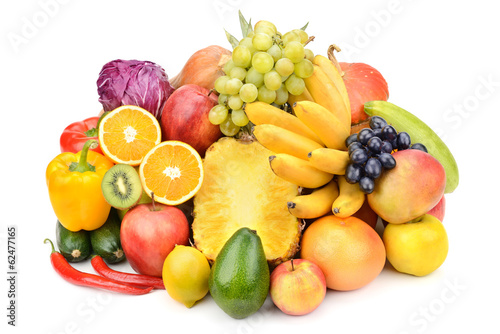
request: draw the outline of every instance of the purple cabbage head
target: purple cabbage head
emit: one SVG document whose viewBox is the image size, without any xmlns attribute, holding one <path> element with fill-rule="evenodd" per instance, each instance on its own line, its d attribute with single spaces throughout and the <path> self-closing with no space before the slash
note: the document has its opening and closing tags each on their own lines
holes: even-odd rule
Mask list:
<svg viewBox="0 0 500 334">
<path fill-rule="evenodd" d="M 134 105 L 143 108 L 151 113 L 159 120 L 161 115 L 164 104 L 174 89 L 169 83 L 167 75 L 162 67 L 150 61 L 124 60 L 119 60 L 111 61 L 104 65 L 100 73 L 97 81 L 99 100 L 103 107 L 104 111 L 110 111 L 122 105 Z"/>
</svg>

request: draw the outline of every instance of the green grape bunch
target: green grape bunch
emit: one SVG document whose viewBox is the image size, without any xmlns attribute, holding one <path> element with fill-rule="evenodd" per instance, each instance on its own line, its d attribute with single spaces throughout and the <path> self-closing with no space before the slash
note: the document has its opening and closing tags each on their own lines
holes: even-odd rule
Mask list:
<svg viewBox="0 0 500 334">
<path fill-rule="evenodd" d="M 241 129 L 250 123 L 243 109 L 244 104 L 259 101 L 280 106 L 284 105 L 288 101 L 289 95 L 301 95 L 305 89 L 304 79 L 312 75 L 314 70 L 313 61 L 314 53 L 309 49 L 305 48 L 310 39 L 305 30 L 307 25 L 300 29 L 294 29 L 284 34 L 280 33 L 274 24 L 268 21 L 260 20 L 252 27 L 251 23 L 246 21 L 240 13 L 240 23 L 242 28 L 243 38 L 239 41 L 233 36 L 226 32 L 229 41 L 233 47 L 232 56 L 223 67 L 225 75 L 221 76 L 215 81 L 214 88 L 219 93 L 218 104 L 211 109 L 208 116 L 211 123 L 219 126 L 222 133 L 226 136 L 235 136 Z"/>
</svg>

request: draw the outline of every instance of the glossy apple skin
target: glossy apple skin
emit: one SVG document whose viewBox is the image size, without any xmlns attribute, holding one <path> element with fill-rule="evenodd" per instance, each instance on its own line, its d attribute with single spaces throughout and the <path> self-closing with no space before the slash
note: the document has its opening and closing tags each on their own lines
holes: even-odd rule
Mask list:
<svg viewBox="0 0 500 334">
<path fill-rule="evenodd" d="M 162 275 L 163 264 L 166 257 L 173 249 L 177 245 L 188 245 L 189 241 L 189 224 L 183 212 L 178 208 L 157 203 L 154 204 L 155 210 L 153 210 L 153 203 L 148 203 L 138 205 L 129 210 L 125 215 L 122 221 L 120 232 L 121 243 L 127 259 L 131 266 L 137 273 L 161 277 Z"/>
<path fill-rule="evenodd" d="M 382 174 L 375 182 L 375 189 L 372 193 L 367 195 L 368 202 L 371 208 L 384 220 L 390 223 L 397 224 L 408 222 L 423 215 L 436 206 L 444 194 L 446 182 L 445 170 L 438 160 L 428 153 L 419 150 L 409 149 L 393 153 L 396 163 L 396 167 L 390 170 L 386 170 Z"/>
<path fill-rule="evenodd" d="M 162 141 L 171 140 L 176 140 L 184 142 L 190 145 L 203 157 L 207 148 L 222 136 L 219 126 L 211 124 L 208 118 L 208 113 L 218 102 L 218 96 L 214 93 L 204 87 L 192 84 L 187 84 L 177 89 L 166 101 L 162 111 L 162 115 L 160 119 L 160 124 L 162 132 Z"/>
<path fill-rule="evenodd" d="M 380 72 L 370 65 L 363 63 L 352 63 L 340 62 L 339 64 L 343 72 L 343 78 L 349 98 L 351 110 L 351 125 L 359 124 L 370 117 L 364 111 L 364 103 L 369 101 L 378 100 L 382 100 L 387 101 L 389 94 L 388 84 Z"/>
<path fill-rule="evenodd" d="M 444 194 L 441 199 L 435 207 L 434 207 L 429 211 L 427 213 L 432 215 L 437 218 L 442 222 L 443 222 L 445 214 L 446 202 Z"/>
<path fill-rule="evenodd" d="M 353 214 L 353 216 L 360 219 L 366 223 L 374 229 L 375 229 L 378 220 L 378 216 L 369 205 L 367 201 L 368 200 L 365 200 L 362 206 L 357 212 Z"/>
<path fill-rule="evenodd" d="M 270 279 L 270 293 L 273 303 L 283 312 L 290 315 L 304 315 L 309 313 L 316 309 L 322 302 L 325 298 L 327 289 L 325 277 L 319 266 L 308 260 L 302 259 L 294 259 L 282 263 L 275 268 L 271 274 Z M 293 262 L 293 271 L 292 268 L 292 260 Z"/>
</svg>

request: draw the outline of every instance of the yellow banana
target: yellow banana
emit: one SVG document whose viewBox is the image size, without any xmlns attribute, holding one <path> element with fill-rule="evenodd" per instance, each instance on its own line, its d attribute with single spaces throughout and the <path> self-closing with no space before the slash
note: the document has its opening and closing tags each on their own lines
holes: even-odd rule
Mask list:
<svg viewBox="0 0 500 334">
<path fill-rule="evenodd" d="M 349 98 L 346 87 L 341 74 L 337 68 L 332 62 L 331 60 L 326 57 L 322 55 L 316 55 L 313 60 L 313 64 L 318 65 L 332 81 L 342 97 L 347 110 L 349 113 L 348 117 L 351 118 L 350 109 L 350 103 Z"/>
<path fill-rule="evenodd" d="M 297 134 L 296 133 L 272 124 L 262 124 L 254 126 L 253 133 L 257 140 L 266 148 L 276 153 L 286 153 L 305 160 L 308 160 L 308 153 L 319 148 L 324 147 L 313 140 L 301 135 Z"/>
<path fill-rule="evenodd" d="M 318 188 L 330 182 L 333 178 L 333 174 L 327 173 L 319 170 L 312 166 L 307 160 L 301 159 L 285 153 L 279 153 L 269 157 L 270 165 L 273 171 L 277 176 L 297 185 L 306 188 Z"/>
<path fill-rule="evenodd" d="M 299 195 L 287 203 L 288 209 L 291 214 L 298 218 L 307 219 L 311 219 L 320 217 L 328 213 L 331 213 L 332 204 L 339 195 L 339 189 L 336 181 L 332 180 L 323 187 L 314 189 L 312 193 L 307 195 Z"/>
<path fill-rule="evenodd" d="M 365 195 L 360 188 L 358 184 L 351 184 L 347 182 L 343 176 L 339 176 L 337 181 L 339 186 L 339 195 L 332 205 L 332 211 L 337 217 L 344 218 L 351 216 L 359 210 L 363 204 L 365 200 Z"/>
<path fill-rule="evenodd" d="M 347 129 L 350 129 L 351 123 L 351 118 L 350 111 L 348 111 L 342 95 L 333 82 L 318 65 L 314 65 L 314 73 L 309 77 L 304 79 L 305 85 L 315 102 L 323 106 L 338 118 L 343 126 Z"/>
<path fill-rule="evenodd" d="M 315 150 L 308 153 L 308 158 L 310 163 L 315 167 L 323 171 L 338 175 L 344 175 L 346 168 L 350 161 L 348 152 L 346 151 L 339 150 L 327 148 L 319 148 Z"/>
<path fill-rule="evenodd" d="M 305 101 L 314 101 L 314 100 L 307 88 L 304 88 L 304 92 L 302 94 L 298 95 L 289 94 L 288 102 L 292 107 L 295 102 L 307 100 Z"/>
<path fill-rule="evenodd" d="M 244 108 L 245 113 L 251 122 L 256 125 L 265 124 L 272 124 L 291 131 L 309 138 L 322 145 L 324 144 L 319 137 L 301 121 L 293 115 L 281 109 L 266 103 L 258 101 L 258 102 L 247 103 Z"/>
<path fill-rule="evenodd" d="M 350 135 L 350 128 L 348 129 L 344 126 L 334 114 L 329 112 L 326 108 L 315 102 L 307 101 L 301 101 L 294 104 L 294 111 L 296 116 L 313 131 L 314 131 L 325 145 L 327 147 L 335 149 L 346 149 L 345 142 L 346 138 Z"/>
</svg>

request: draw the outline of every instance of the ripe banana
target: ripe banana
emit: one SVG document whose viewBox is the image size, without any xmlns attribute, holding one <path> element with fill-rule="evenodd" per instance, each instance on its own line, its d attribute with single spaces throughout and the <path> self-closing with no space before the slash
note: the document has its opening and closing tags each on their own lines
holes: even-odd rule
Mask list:
<svg viewBox="0 0 500 334">
<path fill-rule="evenodd" d="M 272 170 L 277 176 L 297 185 L 306 188 L 318 188 L 326 184 L 332 180 L 334 175 L 332 174 L 321 171 L 312 166 L 307 160 L 301 159 L 285 153 L 279 153 L 269 157 L 270 165 Z"/>
<path fill-rule="evenodd" d="M 459 170 L 455 158 L 447 146 L 443 141 L 430 127 L 417 117 L 404 109 L 389 102 L 383 101 L 372 101 L 366 103 L 364 109 L 367 114 L 371 116 L 379 116 L 385 119 L 388 123 L 393 125 L 398 132 L 405 131 L 410 135 L 412 143 L 420 143 L 426 146 L 428 153 L 437 159 L 444 167 L 446 174 L 446 182 L 445 193 L 450 193 L 454 191 L 458 185 L 459 181 Z"/>
<path fill-rule="evenodd" d="M 330 212 L 332 208 L 333 203 L 339 194 L 338 186 L 336 181 L 332 180 L 323 187 L 314 189 L 312 193 L 307 195 L 299 195 L 287 203 L 288 209 L 291 214 L 298 218 L 307 219 L 311 219 L 320 217 Z"/>
<path fill-rule="evenodd" d="M 345 128 L 350 130 L 351 122 L 351 115 L 344 102 L 344 98 L 333 82 L 318 65 L 314 65 L 314 73 L 309 77 L 304 79 L 305 85 L 315 102 L 326 108 L 328 110 L 339 119 L 340 122 Z"/>
<path fill-rule="evenodd" d="M 351 184 L 346 181 L 345 177 L 340 176 L 337 181 L 339 186 L 339 195 L 332 205 L 332 210 L 335 216 L 342 218 L 345 218 L 351 216 L 359 210 L 363 204 L 365 200 L 365 194 L 361 190 L 358 184 Z"/>
<path fill-rule="evenodd" d="M 301 135 L 297 134 L 296 133 L 272 124 L 262 124 L 254 126 L 253 133 L 257 140 L 266 148 L 276 153 L 286 153 L 305 160 L 308 160 L 308 153 L 319 148 L 324 147 L 313 140 Z"/>
<path fill-rule="evenodd" d="M 349 164 L 350 160 L 348 152 L 346 151 L 339 150 L 327 148 L 319 148 L 308 153 L 308 159 L 310 163 L 315 167 L 323 171 L 338 175 L 344 175 L 348 164 Z"/>
<path fill-rule="evenodd" d="M 326 108 L 315 102 L 307 101 L 300 101 L 294 104 L 294 111 L 296 116 L 313 131 L 317 134 L 326 147 L 342 150 L 342 149 L 346 149 L 345 142 L 346 138 L 350 135 L 350 128 L 348 129 L 344 126 L 334 114 L 329 112 Z"/>
<path fill-rule="evenodd" d="M 350 103 L 349 98 L 346 87 L 341 74 L 337 68 L 332 62 L 331 60 L 324 56 L 320 55 L 316 55 L 313 60 L 313 64 L 318 65 L 332 81 L 338 90 L 342 97 L 347 110 L 349 113 L 348 117 L 351 118 L 350 109 Z"/>
<path fill-rule="evenodd" d="M 244 111 L 251 122 L 256 125 L 265 124 L 272 124 L 299 134 L 313 140 L 322 145 L 324 144 L 319 137 L 301 121 L 293 115 L 281 109 L 266 103 L 258 101 L 259 102 L 254 102 L 245 104 Z"/>
<path fill-rule="evenodd" d="M 295 102 L 307 100 L 305 101 L 314 101 L 313 97 L 311 95 L 307 89 L 308 88 L 304 88 L 304 92 L 302 94 L 298 95 L 289 94 L 288 102 L 292 107 Z"/>
</svg>

